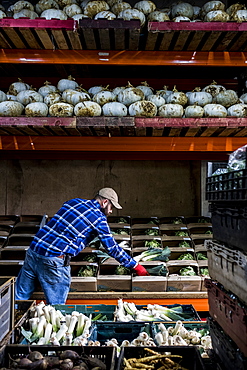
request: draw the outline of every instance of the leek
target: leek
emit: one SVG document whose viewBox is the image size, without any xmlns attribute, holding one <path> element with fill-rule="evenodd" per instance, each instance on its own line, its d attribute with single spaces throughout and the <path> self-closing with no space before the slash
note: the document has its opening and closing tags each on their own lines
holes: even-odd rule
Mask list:
<svg viewBox="0 0 247 370">
<path fill-rule="evenodd" d="M 44 337 L 44 344 L 48 344 L 50 342 L 50 338 L 52 333 L 53 328 L 51 323 L 47 323 L 45 330 Z"/>
<path fill-rule="evenodd" d="M 58 332 L 56 333 L 56 337 L 58 341 L 59 341 L 64 338 L 66 333 L 68 330 L 68 328 L 66 324 L 62 324 Z"/>
</svg>

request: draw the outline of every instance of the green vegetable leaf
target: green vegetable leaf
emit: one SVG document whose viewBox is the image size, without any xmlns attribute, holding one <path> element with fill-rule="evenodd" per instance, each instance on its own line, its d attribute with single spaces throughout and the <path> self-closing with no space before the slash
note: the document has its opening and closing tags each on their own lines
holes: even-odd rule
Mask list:
<svg viewBox="0 0 247 370">
<path fill-rule="evenodd" d="M 187 253 L 180 255 L 178 259 L 179 260 L 194 260 L 194 258 L 192 254 L 190 253 Z"/>
<path fill-rule="evenodd" d="M 159 265 L 158 265 L 154 267 L 148 268 L 146 268 L 146 269 L 150 275 L 155 276 L 167 276 L 168 272 L 168 271 L 165 265 L 163 264 Z"/>
<path fill-rule="evenodd" d="M 196 274 L 193 268 L 194 267 L 189 266 L 187 267 L 182 268 L 179 270 L 179 274 L 182 276 L 195 276 Z"/>
</svg>

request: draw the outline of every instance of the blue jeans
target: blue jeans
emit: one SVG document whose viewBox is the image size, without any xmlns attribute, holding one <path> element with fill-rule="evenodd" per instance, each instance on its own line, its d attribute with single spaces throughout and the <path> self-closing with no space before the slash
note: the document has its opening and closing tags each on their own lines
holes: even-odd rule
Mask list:
<svg viewBox="0 0 247 370">
<path fill-rule="evenodd" d="M 25 261 L 18 275 L 15 286 L 15 300 L 28 300 L 34 291 L 38 280 L 44 293 L 47 304 L 55 305 L 56 304 L 65 304 L 70 287 L 71 277 L 71 271 L 70 266 L 64 266 L 64 260 L 57 257 L 46 257 L 38 254 L 29 248 L 26 253 Z"/>
</svg>

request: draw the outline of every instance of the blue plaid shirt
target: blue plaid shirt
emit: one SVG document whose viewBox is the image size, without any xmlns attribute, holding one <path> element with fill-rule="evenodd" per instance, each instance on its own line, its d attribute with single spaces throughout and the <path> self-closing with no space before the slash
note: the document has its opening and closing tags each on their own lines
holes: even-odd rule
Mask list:
<svg viewBox="0 0 247 370">
<path fill-rule="evenodd" d="M 49 257 L 55 257 L 66 253 L 75 256 L 86 247 L 89 242 L 97 235 L 109 255 L 114 258 L 122 265 L 128 268 L 134 268 L 137 263 L 117 244 L 112 235 L 106 217 L 101 210 L 98 200 L 87 200 L 76 198 L 65 202 L 59 210 L 44 227 L 39 230 L 31 243 L 30 248 L 39 254 Z"/>
</svg>

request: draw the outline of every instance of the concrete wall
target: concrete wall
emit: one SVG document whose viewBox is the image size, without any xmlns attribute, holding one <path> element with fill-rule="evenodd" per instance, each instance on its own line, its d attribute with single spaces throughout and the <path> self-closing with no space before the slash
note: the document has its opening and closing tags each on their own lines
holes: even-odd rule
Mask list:
<svg viewBox="0 0 247 370">
<path fill-rule="evenodd" d="M 114 215 L 130 215 L 134 217 L 194 215 L 200 215 L 200 161 L 120 161 L 52 160 L 1 160 L 0 165 L 0 214 L 40 214 L 47 213 L 50 217 L 54 214 L 64 201 L 74 197 L 80 197 L 88 199 L 92 198 L 99 188 L 107 186 L 112 187 L 119 193 L 120 203 L 124 209 L 120 211 L 114 211 Z"/>
</svg>

